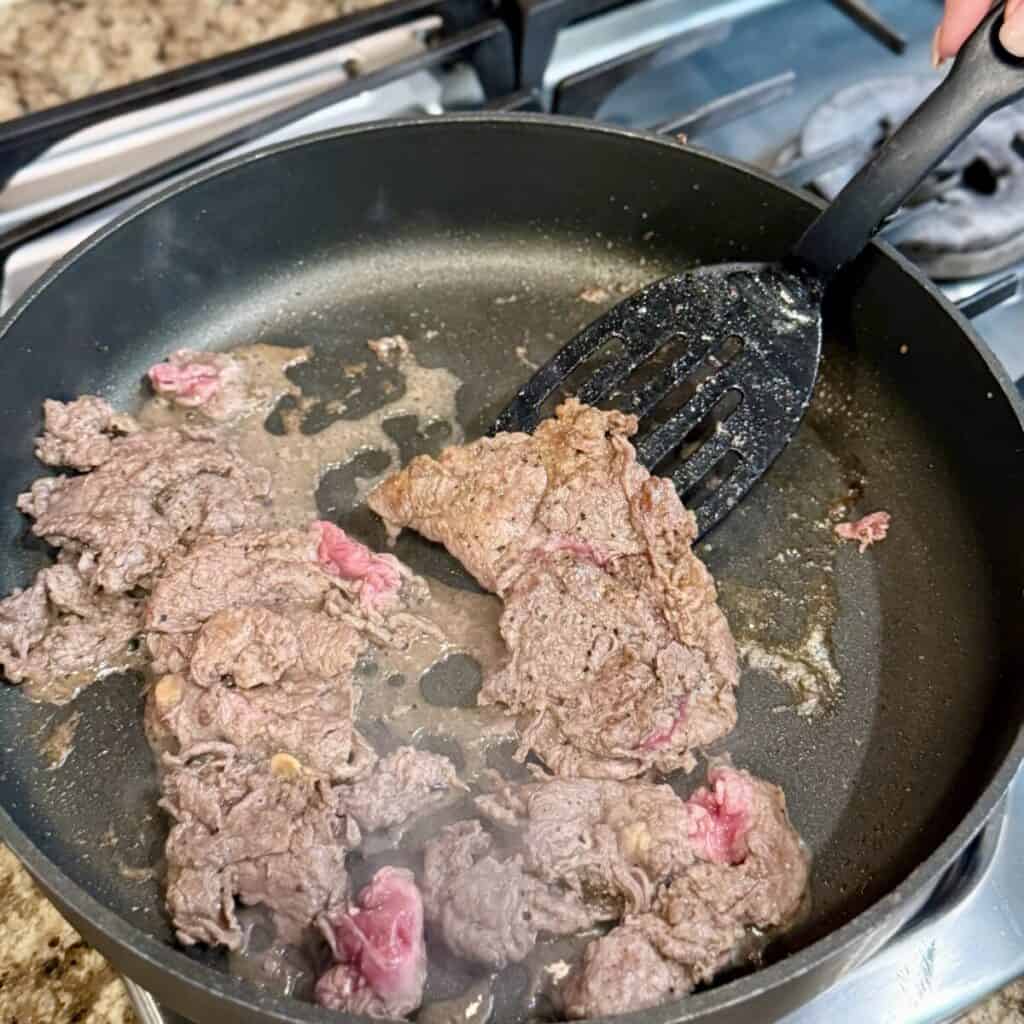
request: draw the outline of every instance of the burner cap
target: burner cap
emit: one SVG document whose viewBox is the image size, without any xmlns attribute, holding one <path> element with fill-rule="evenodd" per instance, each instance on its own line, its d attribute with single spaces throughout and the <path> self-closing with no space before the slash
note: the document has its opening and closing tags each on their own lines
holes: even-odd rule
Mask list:
<svg viewBox="0 0 1024 1024">
<path fill-rule="evenodd" d="M 1024 260 L 1024 146 L 1024 103 L 996 112 L 959 145 L 912 195 L 887 238 L 934 279 L 945 280 L 983 276 Z M 934 75 L 905 75 L 874 78 L 841 91 L 811 113 L 798 140 L 800 155 L 809 155 L 850 139 L 861 139 L 864 147 L 858 159 L 818 177 L 813 184 L 826 198 L 833 198 L 877 148 L 937 84 Z"/>
</svg>

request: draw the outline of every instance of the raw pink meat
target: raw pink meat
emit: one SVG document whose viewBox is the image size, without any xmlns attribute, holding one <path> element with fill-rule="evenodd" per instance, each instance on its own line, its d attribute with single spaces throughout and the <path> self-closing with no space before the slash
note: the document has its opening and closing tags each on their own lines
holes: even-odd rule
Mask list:
<svg viewBox="0 0 1024 1024">
<path fill-rule="evenodd" d="M 220 388 L 223 369 L 212 361 L 204 361 L 201 354 L 186 349 L 174 353 L 167 362 L 157 364 L 148 371 L 148 376 L 156 393 L 171 398 L 179 405 L 194 407 L 204 404 L 217 394 Z"/>
<path fill-rule="evenodd" d="M 364 607 L 377 610 L 395 596 L 401 585 L 401 565 L 394 556 L 374 553 L 364 545 L 350 537 L 342 529 L 327 521 L 317 521 L 312 524 L 318 538 L 317 556 L 321 565 L 327 572 L 345 579 L 360 583 L 359 598 Z"/>
<path fill-rule="evenodd" d="M 609 561 L 608 554 L 604 551 L 588 542 L 561 534 L 552 534 L 544 543 L 530 553 L 535 556 L 553 554 L 562 551 L 567 551 L 578 559 L 602 567 Z"/>
<path fill-rule="evenodd" d="M 677 730 L 685 721 L 688 699 L 684 696 L 679 702 L 677 715 L 668 727 L 655 731 L 642 742 L 639 749 L 645 751 L 658 750 L 669 744 Z"/>
<path fill-rule="evenodd" d="M 891 515 L 885 511 L 878 511 L 866 515 L 857 521 L 839 523 L 834 528 L 835 532 L 841 539 L 859 542 L 859 550 L 862 554 L 870 545 L 886 538 L 891 521 Z"/>
<path fill-rule="evenodd" d="M 383 867 L 358 896 L 358 908 L 321 923 L 338 963 L 319 979 L 316 990 L 318 1003 L 331 1009 L 389 1017 L 404 1016 L 420 1005 L 426 973 L 426 954 L 423 933 L 423 909 L 421 896 L 411 873 L 401 868 Z"/>
<path fill-rule="evenodd" d="M 709 773 L 710 788 L 702 787 L 691 796 L 688 803 L 693 811 L 689 835 L 699 856 L 716 863 L 735 864 L 742 862 L 747 854 L 747 833 L 751 820 L 753 794 L 750 783 L 743 775 L 729 768 L 713 768 Z"/>
</svg>

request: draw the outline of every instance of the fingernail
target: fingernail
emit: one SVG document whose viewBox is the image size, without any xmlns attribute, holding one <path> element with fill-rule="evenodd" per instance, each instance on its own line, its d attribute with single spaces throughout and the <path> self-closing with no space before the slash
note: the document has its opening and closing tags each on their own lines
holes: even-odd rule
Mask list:
<svg viewBox="0 0 1024 1024">
<path fill-rule="evenodd" d="M 940 52 L 940 40 L 942 27 L 941 23 L 936 29 L 933 35 L 931 50 L 931 60 L 933 68 L 938 69 L 942 64 L 944 60 Z"/>
<path fill-rule="evenodd" d="M 1004 22 L 1000 30 L 999 37 L 1000 41 L 1007 51 L 1018 57 L 1024 57 L 1024 18 L 1018 17 Z"/>
</svg>

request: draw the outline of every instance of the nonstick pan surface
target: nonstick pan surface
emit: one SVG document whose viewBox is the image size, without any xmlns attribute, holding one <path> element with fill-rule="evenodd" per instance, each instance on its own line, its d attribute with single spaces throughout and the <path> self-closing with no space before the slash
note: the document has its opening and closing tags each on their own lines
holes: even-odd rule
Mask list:
<svg viewBox="0 0 1024 1024">
<path fill-rule="evenodd" d="M 614 294 L 695 262 L 776 258 L 812 217 L 812 201 L 732 163 L 645 136 L 554 119 L 467 117 L 349 130 L 279 147 L 173 188 L 86 243 L 40 282 L 0 327 L 0 589 L 26 584 L 47 556 L 14 508 L 16 495 L 42 472 L 31 451 L 43 399 L 97 392 L 125 409 L 141 401 L 143 371 L 178 347 L 225 348 L 255 342 L 316 348 L 312 362 L 291 372 L 310 401 L 306 429 L 316 430 L 333 416 L 361 416 L 385 398 L 371 387 L 356 398 L 338 366 L 366 357 L 366 339 L 401 332 L 423 365 L 446 367 L 461 380 L 457 418 L 469 437 L 481 434 L 529 371 L 521 357 L 541 362 L 599 310 L 579 297 L 597 285 Z M 819 714 L 798 715 L 792 694 L 766 672 L 744 670 L 736 731 L 716 749 L 785 788 L 793 820 L 814 853 L 812 900 L 804 922 L 772 947 L 776 964 L 641 1016 L 653 1021 L 737 1012 L 746 1000 L 775 991 L 778 1012 L 810 995 L 909 915 L 992 810 L 1020 758 L 1024 552 L 1016 532 L 1024 517 L 1021 420 L 1009 383 L 961 318 L 891 250 L 875 246 L 836 287 L 830 298 L 825 366 L 812 412 L 794 442 L 745 502 L 699 549 L 716 577 L 737 637 L 809 657 L 808 634 L 821 625 L 840 677 Z M 151 757 L 141 729 L 143 683 L 129 675 L 106 678 L 63 709 L 29 703 L 15 687 L 0 689 L 0 793 L 2 834 L 90 941 L 169 1004 L 204 1020 L 336 1020 L 225 975 L 221 955 L 174 948 L 157 878 L 126 879 L 124 870 L 158 864 L 165 833 Z M 384 537 L 372 515 L 350 506 L 357 478 L 374 460 L 328 473 L 319 496 L 321 512 L 376 546 Z M 832 538 L 828 509 L 845 498 L 855 514 L 883 508 L 893 514 L 890 538 L 864 555 Z M 396 551 L 415 568 L 459 587 L 473 584 L 442 551 L 407 533 Z M 39 748 L 56 723 L 80 713 L 73 753 L 53 771 Z M 404 457 L 440 443 L 436 432 L 395 424 Z M 512 981 L 496 1024 L 523 1016 Z M 460 978 L 435 971 L 431 989 L 447 995 Z"/>
</svg>

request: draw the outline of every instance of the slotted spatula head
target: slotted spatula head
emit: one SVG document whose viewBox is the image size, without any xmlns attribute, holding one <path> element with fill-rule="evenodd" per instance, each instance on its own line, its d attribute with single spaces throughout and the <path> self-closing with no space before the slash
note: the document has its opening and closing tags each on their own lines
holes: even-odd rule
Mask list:
<svg viewBox="0 0 1024 1024">
<path fill-rule="evenodd" d="M 624 300 L 574 338 L 532 377 L 499 417 L 492 431 L 530 431 L 566 397 L 634 413 L 641 419 L 636 444 L 639 460 L 651 471 L 671 478 L 684 502 L 695 512 L 701 537 L 733 509 L 791 440 L 810 401 L 821 355 L 822 329 L 821 301 L 827 281 L 866 246 L 883 220 L 897 209 L 933 167 L 986 116 L 1024 94 L 1024 61 L 1009 54 L 997 40 L 1004 7 L 995 5 L 962 48 L 949 75 L 880 149 L 798 241 L 784 264 L 724 264 L 704 267 L 656 282 Z"/>
<path fill-rule="evenodd" d="M 635 442 L 639 461 L 653 472 L 671 478 L 684 502 L 695 512 L 701 534 L 721 519 L 744 495 L 788 443 L 810 401 L 822 348 L 819 281 L 769 265 L 724 263 L 663 279 L 624 300 L 581 332 L 534 375 L 500 416 L 493 430 L 529 432 L 570 393 L 588 404 L 636 414 L 641 422 Z"/>
</svg>

